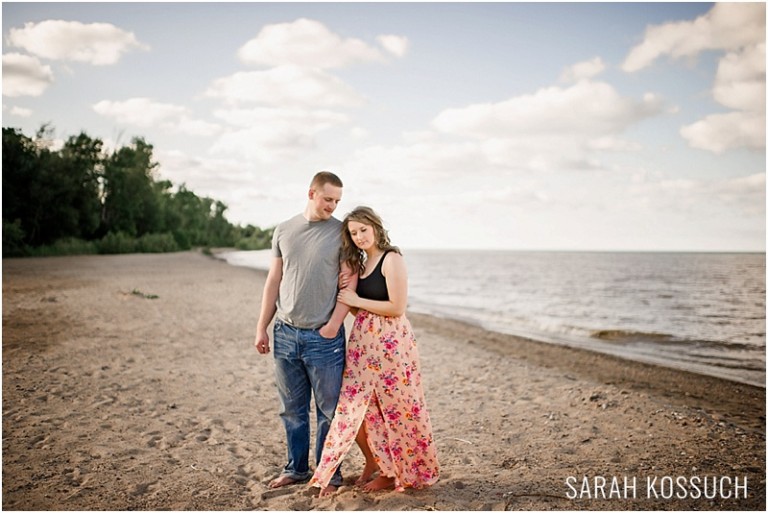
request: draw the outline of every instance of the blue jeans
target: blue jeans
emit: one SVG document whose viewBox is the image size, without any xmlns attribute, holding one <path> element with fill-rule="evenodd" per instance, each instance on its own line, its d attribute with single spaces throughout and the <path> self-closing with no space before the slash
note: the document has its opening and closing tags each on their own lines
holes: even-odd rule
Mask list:
<svg viewBox="0 0 768 513">
<path fill-rule="evenodd" d="M 345 360 L 345 330 L 343 324 L 335 339 L 324 339 L 316 329 L 303 329 L 297 328 L 275 319 L 274 328 L 274 354 L 276 369 L 276 379 L 281 406 L 280 415 L 286 431 L 288 451 L 288 462 L 281 474 L 299 482 L 309 479 L 310 422 L 309 413 L 311 393 L 314 392 L 317 420 L 315 452 L 315 461 L 319 463 L 324 442 L 330 427 L 339 396 Z M 331 485 L 340 486 L 342 481 L 340 466 L 331 480 Z"/>
</svg>

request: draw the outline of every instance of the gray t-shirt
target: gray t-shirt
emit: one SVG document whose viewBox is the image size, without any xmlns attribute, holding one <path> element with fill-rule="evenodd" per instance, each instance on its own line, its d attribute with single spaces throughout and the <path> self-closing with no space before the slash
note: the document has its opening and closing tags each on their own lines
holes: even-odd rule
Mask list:
<svg viewBox="0 0 768 513">
<path fill-rule="evenodd" d="M 319 328 L 329 320 L 335 306 L 338 289 L 338 277 L 340 266 L 341 234 L 342 222 L 333 217 L 325 221 L 310 222 L 300 214 L 276 226 L 273 234 L 272 247 L 272 256 L 282 258 L 282 276 L 277 303 L 277 318 L 286 323 L 298 328 L 311 329 Z"/>
</svg>

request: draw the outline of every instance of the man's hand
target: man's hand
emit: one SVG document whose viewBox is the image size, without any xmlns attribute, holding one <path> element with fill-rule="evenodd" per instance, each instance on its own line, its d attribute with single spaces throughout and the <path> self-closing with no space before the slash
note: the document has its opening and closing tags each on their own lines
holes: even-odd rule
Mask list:
<svg viewBox="0 0 768 513">
<path fill-rule="evenodd" d="M 265 330 L 258 333 L 255 339 L 254 345 L 255 345 L 257 351 L 261 354 L 268 354 L 270 351 L 270 347 L 269 338 L 266 330 Z"/>
<path fill-rule="evenodd" d="M 329 339 L 335 339 L 337 335 L 339 330 L 339 326 L 333 326 L 329 323 L 322 326 L 318 331 L 320 335 L 324 338 Z"/>
<path fill-rule="evenodd" d="M 341 270 L 339 274 L 339 289 L 345 289 L 349 284 L 351 279 L 354 274 L 347 265 L 343 265 Z"/>
</svg>

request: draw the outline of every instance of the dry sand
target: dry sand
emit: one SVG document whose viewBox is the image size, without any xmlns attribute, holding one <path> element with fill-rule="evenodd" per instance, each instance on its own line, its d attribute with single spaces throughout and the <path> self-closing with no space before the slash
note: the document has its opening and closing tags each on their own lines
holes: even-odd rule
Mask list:
<svg viewBox="0 0 768 513">
<path fill-rule="evenodd" d="M 322 499 L 304 485 L 269 491 L 266 485 L 285 464 L 284 434 L 279 420 L 272 359 L 258 354 L 252 345 L 265 273 L 234 267 L 195 252 L 158 255 L 90 256 L 3 260 L 3 434 L 2 505 L 4 510 L 518 510 L 765 509 L 765 389 L 748 386 L 486 332 L 473 326 L 409 314 L 419 339 L 425 387 L 442 466 L 441 481 L 429 490 L 364 494 L 350 484 L 362 468 L 362 457 L 354 448 L 344 465 L 347 484 L 335 496 Z M 647 498 L 646 478 L 728 476 L 748 480 L 747 498 Z M 614 498 L 572 498 L 566 479 L 575 477 L 579 493 L 584 478 L 634 478 L 637 488 Z"/>
</svg>

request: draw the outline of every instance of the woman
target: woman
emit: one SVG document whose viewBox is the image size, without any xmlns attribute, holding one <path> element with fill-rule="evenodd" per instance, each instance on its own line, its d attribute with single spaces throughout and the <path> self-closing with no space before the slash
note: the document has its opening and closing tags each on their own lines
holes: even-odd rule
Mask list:
<svg viewBox="0 0 768 513">
<path fill-rule="evenodd" d="M 368 491 L 394 488 L 400 491 L 407 487 L 422 488 L 434 484 L 438 479 L 438 460 L 422 386 L 418 351 L 411 326 L 405 315 L 407 300 L 407 270 L 399 248 L 392 246 L 379 216 L 369 207 L 358 207 L 344 218 L 342 229 L 342 261 L 360 274 L 356 291 L 342 290 L 337 300 L 351 307 L 356 316 L 348 343 L 341 393 L 333 421 L 325 442 L 321 458 L 310 484 L 321 488 L 321 497 L 334 492 L 336 488 L 328 485 L 332 476 L 356 439 L 366 459 L 363 473 L 356 483 Z M 377 471 L 378 477 L 371 479 Z"/>
</svg>

